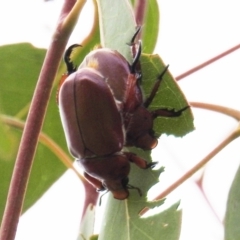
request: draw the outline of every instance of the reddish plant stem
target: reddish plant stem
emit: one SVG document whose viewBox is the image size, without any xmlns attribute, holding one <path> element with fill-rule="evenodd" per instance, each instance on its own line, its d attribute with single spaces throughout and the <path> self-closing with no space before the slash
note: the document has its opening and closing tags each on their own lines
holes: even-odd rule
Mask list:
<svg viewBox="0 0 240 240">
<path fill-rule="evenodd" d="M 71 159 L 68 154 L 66 154 L 60 146 L 52 139 L 49 136 L 42 132 L 40 132 L 39 136 L 38 141 L 44 145 L 58 157 L 61 161 L 67 168 L 72 169 L 79 178 L 82 181 L 86 181 L 84 177 L 79 173 L 73 165 L 73 163 Z M 0 115 L 0 120 L 2 121 L 9 126 L 12 127 L 22 130 L 24 128 L 25 124 L 24 122 L 16 118 L 13 118 L 9 116 L 5 115 Z"/>
<path fill-rule="evenodd" d="M 89 205 L 91 205 L 96 206 L 97 204 L 98 199 L 99 195 L 100 194 L 96 191 L 96 187 L 95 189 L 92 184 L 91 184 L 87 181 L 83 181 L 83 185 L 85 190 L 85 199 L 83 209 L 82 215 L 81 219 L 83 220 L 84 217 Z"/>
<path fill-rule="evenodd" d="M 204 109 L 218 112 L 234 118 L 238 121 L 240 121 L 240 111 L 230 108 L 218 105 L 205 103 L 197 102 L 190 102 L 190 106 L 197 108 L 201 108 Z"/>
<path fill-rule="evenodd" d="M 146 13 L 147 1 L 145 0 L 137 0 L 135 4 L 135 8 L 134 6 L 135 12 L 135 19 L 138 26 L 142 26 L 144 22 L 145 14 Z"/>
<path fill-rule="evenodd" d="M 219 223 L 223 224 L 222 220 L 220 219 L 213 206 L 209 200 L 203 188 L 203 183 L 204 171 L 201 176 L 196 182 L 196 184 L 199 188 L 199 189 L 201 192 L 206 202 L 213 213 L 218 221 L 219 221 Z"/>
<path fill-rule="evenodd" d="M 42 127 L 54 78 L 62 55 L 70 33 L 66 37 L 66 32 L 61 31 L 62 22 L 75 4 L 75 0 L 66 0 L 63 7 L 59 20 L 58 26 L 54 35 L 52 42 L 46 55 L 38 81 L 30 108 L 20 144 L 14 168 L 9 190 L 5 209 L 1 226 L 0 235 L 0 240 L 14 240 L 16 233 L 18 223 L 21 212 L 25 194 L 28 181 L 38 141 L 38 137 Z"/>
<path fill-rule="evenodd" d="M 146 0 L 136 0 L 134 8 L 135 19 L 137 26 L 143 26 L 146 12 L 147 7 L 147 3 L 148 4 Z M 136 41 L 141 39 L 142 32 L 140 30 L 140 32 L 137 36 L 135 40 L 136 40 Z"/>
<path fill-rule="evenodd" d="M 239 49 L 240 48 L 240 44 L 237 45 L 220 54 L 199 65 L 178 76 L 175 79 L 178 81 L 203 68 L 218 60 L 231 53 Z"/>
</svg>

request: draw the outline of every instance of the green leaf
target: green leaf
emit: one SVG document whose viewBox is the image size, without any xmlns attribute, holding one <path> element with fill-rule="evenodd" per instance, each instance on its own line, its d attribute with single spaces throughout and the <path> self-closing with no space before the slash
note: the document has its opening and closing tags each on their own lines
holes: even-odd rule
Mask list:
<svg viewBox="0 0 240 240">
<path fill-rule="evenodd" d="M 45 53 L 45 50 L 41 49 L 36 50 L 34 47 L 29 44 L 14 44 L 0 47 L 0 69 L 1 73 L 0 86 L 0 94 L 2 110 L 4 114 L 12 117 L 17 115 L 21 117 L 25 118 L 32 95 Z M 11 131 L 11 134 L 14 134 L 17 144 L 11 146 L 11 152 L 15 154 L 7 161 L 2 157 L 0 160 L 0 186 L 1 190 L 0 201 L 0 217 L 1 219 L 4 208 L 8 190 L 16 155 L 18 145 L 21 135 L 21 131 L 8 127 Z M 52 182 L 53 178 L 56 179 L 55 175 L 58 171 L 54 172 L 51 176 L 50 179 L 43 175 L 41 175 L 42 168 L 50 163 L 54 164 L 54 162 L 47 160 L 52 158 L 50 157 L 48 151 L 41 161 L 38 153 L 42 151 L 42 146 L 40 146 L 40 150 L 37 151 L 35 164 L 32 171 L 37 173 L 34 183 L 33 185 L 30 179 L 30 187 L 32 184 L 32 193 L 29 199 L 29 192 L 26 197 L 27 201 L 24 210 L 26 210 L 26 205 L 29 206 L 33 199 L 39 198 L 39 189 L 39 185 L 41 185 L 42 180 L 49 186 Z M 62 171 L 64 169 L 61 165 Z"/>
<path fill-rule="evenodd" d="M 1 73 L 0 84 L 0 93 L 1 113 L 2 113 L 18 120 L 25 120 L 35 87 L 40 70 L 47 50 L 34 48 L 32 45 L 25 43 L 9 45 L 0 47 L 0 69 Z M 46 145 L 39 144 L 36 153 L 23 208 L 23 212 L 33 205 L 48 189 L 67 169 L 55 154 L 52 153 Z M 5 154 L 0 154 L 0 187 L 1 191 L 0 198 L 0 220 L 1 220 L 6 200 L 8 190 L 18 146 L 22 132 L 11 127 L 0 124 L 0 129 L 5 129 L 4 131 L 7 135 L 1 135 L 0 140 L 3 136 L 8 140 L 6 146 L 1 146 L 6 153 L 6 149 L 12 154 L 7 159 Z M 43 128 L 43 132 L 60 146 L 64 150 L 68 153 L 65 137 L 63 132 L 56 100 L 56 87 L 55 87 L 49 103 Z M 78 59 L 83 59 L 87 52 L 99 43 L 99 29 L 97 24 L 91 34 L 90 40 L 85 43 L 78 53 Z M 67 70 L 63 63 L 58 74 L 59 80 L 62 73 Z"/>
<path fill-rule="evenodd" d="M 91 240 L 98 240 L 98 236 L 100 235 L 93 235 L 88 239 Z"/>
<path fill-rule="evenodd" d="M 101 40 L 104 47 L 108 47 L 117 50 L 126 57 L 125 51 L 129 52 L 129 47 L 124 43 L 129 42 L 134 32 L 134 24 L 135 24 L 129 2 L 127 1 L 112 2 L 107 0 L 103 1 L 98 0 L 100 15 L 100 20 Z M 166 108 L 179 110 L 189 105 L 173 77 L 168 72 L 165 76 L 158 93 L 150 107 L 150 109 Z M 158 118 L 155 120 L 154 129 L 156 133 L 156 136 L 160 136 L 162 133 L 173 134 L 176 136 L 183 136 L 194 129 L 193 122 L 193 117 L 190 108 L 179 117 L 173 118 Z M 143 80 L 142 88 L 147 96 L 149 94 L 155 82 L 157 77 L 165 67 L 162 61 L 158 55 L 150 55 L 142 54 L 141 61 Z M 146 49 L 152 51 L 156 41 L 158 33 L 158 7 L 156 1 L 150 1 L 149 4 L 147 14 L 147 18 L 151 19 L 153 13 L 156 17 L 151 26 L 150 19 L 146 24 L 152 27 L 147 27 L 145 31 L 145 35 L 147 39 L 147 34 L 152 34 L 148 39 L 146 43 Z M 132 59 L 130 56 L 130 60 L 127 58 L 130 63 Z M 115 39 L 117 35 L 118 41 L 115 41 Z M 126 30 L 129 34 L 125 35 Z M 118 35 L 122 32 L 122 36 Z M 142 49 L 145 49 L 144 44 Z"/>
<path fill-rule="evenodd" d="M 135 28 L 136 24 L 131 6 L 128 0 L 115 1 L 109 0 L 97 0 L 98 4 L 99 11 L 100 33 L 102 46 L 115 50 L 119 52 L 131 63 L 132 59 L 129 46 L 127 45 L 130 41 L 136 30 Z"/>
<path fill-rule="evenodd" d="M 146 4 L 145 15 L 143 20 L 144 24 L 142 26 L 141 35 L 141 39 L 143 43 L 143 51 L 147 53 L 151 53 L 154 51 L 157 41 L 159 33 L 159 20 L 160 16 L 158 4 L 157 0 L 149 0 L 145 1 L 131 0 L 130 2 L 133 8 L 134 6 L 135 8 L 136 3 L 141 4 L 144 2 L 145 6 Z M 136 8 L 135 11 L 136 13 Z"/>
<path fill-rule="evenodd" d="M 240 239 L 240 227 L 239 229 L 240 216 L 239 212 L 240 206 L 240 187 L 239 189 L 240 183 L 240 167 L 239 167 L 232 184 L 229 193 L 228 197 L 227 206 L 225 217 L 225 240 L 236 240 Z"/>
<path fill-rule="evenodd" d="M 136 240 L 134 239 L 143 240 L 151 240 L 162 239 L 175 240 L 179 239 L 180 234 L 181 220 L 181 212 L 176 210 L 179 205 L 176 204 L 161 213 L 151 216 L 147 218 L 139 218 L 137 214 L 132 214 L 131 207 L 127 205 L 135 204 L 134 202 L 130 204 L 130 200 L 125 200 L 114 206 L 114 208 L 110 208 L 111 212 L 110 216 L 112 220 L 99 234 L 99 240 L 109 240 L 113 239 L 124 240 Z M 103 224 L 106 224 L 105 217 Z"/>
<path fill-rule="evenodd" d="M 154 240 L 157 239 L 177 239 L 179 238 L 181 222 L 181 212 L 177 211 L 177 205 L 175 205 L 163 212 L 146 218 L 140 218 L 138 214 L 144 207 L 150 207 L 152 208 L 157 207 L 163 204 L 163 200 L 151 202 L 147 202 L 147 193 L 149 188 L 158 182 L 159 174 L 163 173 L 163 167 L 157 170 L 145 169 L 141 169 L 132 163 L 131 168 L 131 172 L 129 178 L 131 186 L 138 187 L 141 191 L 143 196 L 139 197 L 139 192 L 135 189 L 130 189 L 130 194 L 128 199 L 120 201 L 113 198 L 110 192 L 108 200 L 106 212 L 102 224 L 101 230 L 99 234 L 99 240 L 103 240 L 117 239 L 121 240 L 130 239 L 137 239 L 141 240 L 150 239 Z M 140 149 L 131 148 L 130 151 L 135 153 L 144 158 L 150 160 L 149 152 L 144 151 Z"/>
<path fill-rule="evenodd" d="M 18 142 L 16 137 L 9 127 L 4 124 L 1 120 L 1 116 L 0 119 L 0 155 L 0 159 L 5 159 L 3 160 L 8 161 L 11 159 L 15 156 L 16 152 L 12 151 L 12 150 L 17 148 L 17 142 Z"/>
<path fill-rule="evenodd" d="M 159 9 L 158 4 L 156 0 L 148 0 L 147 3 L 147 8 L 146 10 L 144 23 L 142 31 L 143 51 L 147 53 L 151 53 L 154 51 L 157 41 L 159 33 Z"/>
<path fill-rule="evenodd" d="M 0 87 L 0 92 L 1 106 L 3 110 L 0 112 L 13 116 L 20 114 L 22 118 L 22 116 L 26 117 L 27 112 L 29 104 L 31 100 L 37 79 L 46 51 L 42 49 L 36 50 L 32 45 L 28 44 L 14 44 L 0 47 L 0 68 L 1 72 Z"/>
<path fill-rule="evenodd" d="M 1 73 L 0 86 L 1 84 L 0 95 L 2 106 L 2 112 L 6 115 L 10 116 L 14 119 L 19 120 L 18 116 L 25 119 L 39 73 L 46 51 L 42 49 L 35 49 L 32 45 L 24 43 L 25 44 L 17 44 L 0 47 L 0 69 Z M 46 146 L 39 144 L 36 153 L 23 208 L 23 212 L 35 203 L 54 182 L 66 171 L 66 167 L 59 160 Z M 8 189 L 14 165 L 18 145 L 21 137 L 22 131 L 20 130 L 16 130 L 10 126 L 8 127 L 16 140 L 17 144 L 11 146 L 11 152 L 15 154 L 6 161 L 2 156 L 0 160 L 0 187 L 1 191 L 0 198 L 0 218 L 1 220 L 5 205 Z M 66 145 L 59 117 L 59 115 L 54 94 L 51 99 L 49 106 L 47 117 L 47 121 L 44 126 L 44 130 L 53 138 L 56 139 L 59 145 L 66 149 Z"/>
<path fill-rule="evenodd" d="M 130 195 L 128 199 L 121 201 L 113 199 L 111 192 L 108 199 L 106 212 L 103 218 L 100 234 L 98 239 L 103 240 L 120 239 L 155 239 L 178 239 L 180 234 L 181 218 L 181 212 L 177 210 L 178 203 L 167 210 L 159 214 L 146 218 L 139 218 L 138 213 L 146 206 L 153 208 L 161 205 L 164 201 L 147 202 L 147 192 L 149 188 L 158 182 L 159 175 L 163 170 L 163 168 L 153 171 L 150 169 L 144 170 L 139 168 L 135 165 L 131 163 L 131 172 L 129 176 L 129 184 L 134 187 L 140 189 L 142 193 L 141 198 L 137 189 L 130 189 Z M 99 1 L 98 2 L 100 10 L 100 21 L 101 39 L 104 47 L 108 47 L 118 51 L 131 62 L 132 59 L 128 53 L 130 48 L 124 44 L 130 41 L 135 31 L 135 23 L 133 17 L 132 11 L 129 7 L 129 1 Z M 143 91 L 149 94 L 159 72 L 163 66 L 156 63 L 152 64 L 151 61 L 143 56 L 141 60 L 143 71 Z M 150 152 L 144 151 L 140 149 L 132 148 L 128 150 L 134 153 L 151 162 Z M 183 97 L 181 93 L 180 102 L 178 98 L 172 102 L 179 104 L 173 106 L 168 102 L 170 108 L 175 108 L 188 105 L 186 100 L 182 101 Z M 152 104 L 150 109 L 162 107 L 162 101 L 158 95 Z M 177 88 L 178 92 L 172 95 L 179 95 L 179 91 L 174 82 L 173 92 Z M 153 39 L 152 44 L 149 48 L 150 51 L 155 44 Z M 129 34 L 125 34 L 128 29 Z M 155 127 L 159 127 L 158 122 Z M 159 132 L 164 132 L 165 128 Z M 164 100 L 163 105 L 166 103 Z M 154 34 L 158 34 L 156 31 Z"/>
<path fill-rule="evenodd" d="M 144 179 L 141 183 L 138 178 L 138 185 L 134 184 L 134 178 L 130 176 L 131 184 L 140 187 L 143 193 L 143 197 L 139 197 L 138 192 L 133 190 L 130 191 L 130 196 L 128 199 L 121 201 L 113 199 L 110 195 L 107 205 L 108 207 L 103 219 L 102 226 L 99 236 L 99 240 L 105 240 L 116 239 L 120 240 L 131 239 L 135 240 L 136 239 L 140 240 L 153 239 L 151 240 L 160 239 L 175 239 L 175 240 L 179 238 L 181 221 L 181 212 L 176 211 L 177 207 L 176 205 L 161 213 L 147 218 L 139 218 L 138 213 L 144 206 L 147 206 L 146 199 L 146 194 L 145 190 L 149 187 L 149 180 L 157 179 L 158 171 L 142 170 L 141 179 Z M 133 174 L 135 170 L 139 171 L 139 169 L 133 169 Z M 146 181 L 148 184 L 145 184 Z"/>
<path fill-rule="evenodd" d="M 94 230 L 95 212 L 95 207 L 93 205 L 89 205 L 82 219 L 78 239 L 76 240 L 83 240 L 90 239 L 90 238 L 93 234 Z"/>
<path fill-rule="evenodd" d="M 164 108 L 179 110 L 189 105 L 184 95 L 178 85 L 168 70 L 163 78 L 158 91 L 154 99 L 149 108 L 150 110 L 154 110 Z M 158 117 L 154 122 L 154 129 L 157 136 L 159 136 L 163 133 L 170 134 L 177 136 L 183 136 L 188 133 L 194 129 L 193 120 L 193 116 L 190 108 L 185 110 L 180 117 Z M 165 69 L 165 65 L 162 60 L 158 55 L 154 55 L 142 54 L 141 59 L 142 74 L 143 78 L 142 83 L 142 87 L 144 91 L 146 97 L 149 95 L 157 79 L 157 76 Z"/>
</svg>

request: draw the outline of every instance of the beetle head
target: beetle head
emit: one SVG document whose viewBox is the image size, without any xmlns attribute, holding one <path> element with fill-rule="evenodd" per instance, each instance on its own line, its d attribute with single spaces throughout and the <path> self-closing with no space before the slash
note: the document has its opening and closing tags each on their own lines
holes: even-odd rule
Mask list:
<svg viewBox="0 0 240 240">
<path fill-rule="evenodd" d="M 129 194 L 128 190 L 128 177 L 130 170 L 130 163 L 127 157 L 123 154 L 117 154 L 104 157 L 97 157 L 91 158 L 79 159 L 78 162 L 90 176 L 94 178 L 99 180 L 102 184 L 103 188 L 99 190 L 105 189 L 111 191 L 114 197 L 115 198 L 121 200 L 127 198 Z M 89 179 L 88 180 L 96 187 L 95 183 Z"/>
<path fill-rule="evenodd" d="M 112 192 L 114 198 L 119 200 L 123 200 L 127 198 L 128 198 L 129 194 L 128 187 L 128 182 L 129 180 L 127 176 L 125 176 L 119 181 L 120 180 L 115 181 L 111 180 L 104 180 L 103 183 L 102 183 L 105 188 Z"/>
</svg>

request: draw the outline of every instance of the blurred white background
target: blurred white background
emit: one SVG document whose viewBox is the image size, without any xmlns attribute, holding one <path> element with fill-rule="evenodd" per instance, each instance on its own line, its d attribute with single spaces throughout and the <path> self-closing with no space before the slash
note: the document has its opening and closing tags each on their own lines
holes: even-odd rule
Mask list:
<svg viewBox="0 0 240 240">
<path fill-rule="evenodd" d="M 200 1 L 182 0 L 159 0 L 161 11 L 160 36 L 155 52 L 159 54 L 166 63 L 170 64 L 170 70 L 175 77 L 195 66 L 238 44 L 240 40 L 239 24 L 240 20 L 240 2 L 236 0 L 204 0 Z M 183 211 L 183 218 L 181 240 L 223 240 L 223 225 L 227 196 L 231 182 L 240 162 L 239 146 L 240 140 L 237 139 L 214 158 L 204 169 L 203 187 L 206 199 L 195 182 L 201 174 L 196 175 L 168 196 L 166 207 L 181 199 L 180 207 Z M 33 207 L 21 217 L 17 233 L 16 240 L 50 240 L 54 239 L 63 240 L 72 240 L 76 239 L 80 222 L 81 209 L 84 196 L 81 183 L 72 171 L 68 171 Z M 203 158 L 215 147 L 233 130 L 237 127 L 237 122 L 226 116 L 208 111 L 193 108 L 196 130 L 183 138 L 175 138 L 171 136 L 162 136 L 157 147 L 153 152 L 153 159 L 166 167 L 164 172 L 161 176 L 161 181 L 152 192 L 151 197 L 155 196 L 153 192 L 159 192 L 167 187 Z M 54 0 L 46 2 L 42 0 L 9 0 L 0 2 L 0 45 L 21 42 L 30 42 L 39 47 L 48 47 L 62 5 L 64 0 Z M 218 104 L 239 109 L 240 96 L 239 92 L 240 72 L 240 50 L 178 82 L 188 100 Z M 71 44 L 81 41 L 91 28 L 92 20 L 92 2 L 88 0 L 77 26 L 69 42 Z"/>
</svg>

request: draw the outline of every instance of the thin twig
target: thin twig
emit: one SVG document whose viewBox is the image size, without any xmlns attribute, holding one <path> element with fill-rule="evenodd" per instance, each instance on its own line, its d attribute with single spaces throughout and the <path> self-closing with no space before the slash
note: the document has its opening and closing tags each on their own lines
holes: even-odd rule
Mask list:
<svg viewBox="0 0 240 240">
<path fill-rule="evenodd" d="M 73 163 L 68 154 L 66 154 L 58 144 L 52 139 L 47 135 L 42 132 L 40 132 L 39 137 L 39 142 L 43 144 L 51 150 L 61 161 L 67 168 L 68 169 L 72 169 L 79 178 L 82 181 L 86 181 L 86 180 L 77 170 L 73 165 Z M 22 130 L 24 128 L 25 124 L 24 122 L 12 117 L 4 115 L 0 115 L 0 118 L 2 122 L 12 127 L 17 128 Z"/>
<path fill-rule="evenodd" d="M 240 48 L 240 44 L 237 45 L 220 54 L 201 64 L 195 67 L 180 75 L 175 78 L 178 81 L 203 68 L 216 61 L 233 52 L 239 49 Z"/>
<path fill-rule="evenodd" d="M 197 164 L 191 169 L 187 172 L 175 182 L 166 189 L 159 194 L 153 201 L 156 201 L 162 199 L 167 196 L 167 195 L 173 191 L 183 183 L 187 180 L 195 173 L 199 170 L 208 162 L 218 153 L 225 147 L 234 140 L 238 137 L 240 136 L 240 127 L 239 127 L 234 131 L 225 139 L 214 149 L 204 158 Z M 141 216 L 146 213 L 149 209 L 150 208 L 145 208 L 140 212 L 140 216 Z"/>
<path fill-rule="evenodd" d="M 30 108 L 20 144 L 18 153 L 12 176 L 5 209 L 0 231 L 0 240 L 14 240 L 16 233 L 18 223 L 21 212 L 26 190 L 29 177 L 35 153 L 39 134 L 41 130 L 47 107 L 52 87 L 54 78 L 67 42 L 74 24 L 71 22 L 71 26 L 62 27 L 65 20 L 75 4 L 76 0 L 69 0 L 64 3 L 59 19 L 57 28 L 53 37 L 52 42 L 47 53 L 43 64 Z M 80 0 L 77 2 L 86 2 Z"/>
<path fill-rule="evenodd" d="M 216 218 L 219 222 L 219 223 L 223 225 L 223 221 L 221 220 L 213 207 L 213 206 L 209 200 L 203 188 L 202 182 L 203 180 L 204 174 L 204 170 L 200 177 L 197 181 L 195 181 L 197 186 L 199 187 L 200 191 L 201 191 L 204 198 L 209 207 L 215 216 Z"/>
<path fill-rule="evenodd" d="M 190 106 L 194 107 L 199 108 L 205 109 L 218 112 L 229 116 L 234 118 L 238 121 L 240 121 L 240 111 L 230 108 L 218 105 L 205 103 L 197 102 L 190 102 Z"/>
</svg>

